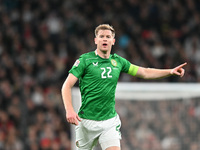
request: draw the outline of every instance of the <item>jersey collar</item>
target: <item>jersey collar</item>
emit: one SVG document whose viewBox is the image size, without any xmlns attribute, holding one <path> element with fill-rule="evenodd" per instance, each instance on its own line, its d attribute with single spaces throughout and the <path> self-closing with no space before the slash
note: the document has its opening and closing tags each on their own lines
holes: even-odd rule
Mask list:
<svg viewBox="0 0 200 150">
<path fill-rule="evenodd" d="M 97 50 L 96 48 L 95 53 L 95 55 L 102 59 L 106 60 L 110 60 L 111 58 L 111 53 L 108 59 L 107 58 L 103 58 L 98 55 Z"/>
</svg>

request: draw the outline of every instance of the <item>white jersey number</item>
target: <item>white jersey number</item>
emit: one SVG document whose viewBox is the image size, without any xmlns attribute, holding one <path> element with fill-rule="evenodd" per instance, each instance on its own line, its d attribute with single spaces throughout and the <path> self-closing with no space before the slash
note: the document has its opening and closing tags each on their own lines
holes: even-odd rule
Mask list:
<svg viewBox="0 0 200 150">
<path fill-rule="evenodd" d="M 104 78 L 112 78 L 112 74 L 111 76 L 110 74 L 112 70 L 111 67 L 105 67 L 107 68 L 102 68 L 100 69 L 104 71 L 101 73 L 101 77 Z"/>
</svg>

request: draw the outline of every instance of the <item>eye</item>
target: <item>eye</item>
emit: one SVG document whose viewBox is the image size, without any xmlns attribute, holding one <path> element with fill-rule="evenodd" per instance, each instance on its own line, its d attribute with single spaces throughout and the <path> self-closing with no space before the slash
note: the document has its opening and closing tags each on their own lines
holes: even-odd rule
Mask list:
<svg viewBox="0 0 200 150">
<path fill-rule="evenodd" d="M 105 36 L 108 38 L 111 38 L 111 36 L 109 35 Z"/>
</svg>

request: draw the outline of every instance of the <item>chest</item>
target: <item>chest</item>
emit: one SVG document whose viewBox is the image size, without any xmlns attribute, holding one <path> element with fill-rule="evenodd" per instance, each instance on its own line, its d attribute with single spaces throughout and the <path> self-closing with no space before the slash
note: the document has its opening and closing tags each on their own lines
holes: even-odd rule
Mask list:
<svg viewBox="0 0 200 150">
<path fill-rule="evenodd" d="M 85 72 L 86 77 L 91 78 L 98 80 L 104 80 L 104 81 L 108 80 L 112 81 L 110 80 L 118 80 L 121 70 L 121 67 L 119 63 L 118 64 L 116 60 L 108 60 L 104 61 L 92 60 L 94 61 L 90 61 L 87 65 Z"/>
</svg>

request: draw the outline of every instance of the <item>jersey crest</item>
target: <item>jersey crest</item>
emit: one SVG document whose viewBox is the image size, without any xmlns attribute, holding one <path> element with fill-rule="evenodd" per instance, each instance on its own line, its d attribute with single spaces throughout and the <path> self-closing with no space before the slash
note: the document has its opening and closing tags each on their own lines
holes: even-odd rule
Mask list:
<svg viewBox="0 0 200 150">
<path fill-rule="evenodd" d="M 117 61 L 113 59 L 111 59 L 111 64 L 116 67 L 117 65 Z"/>
</svg>

